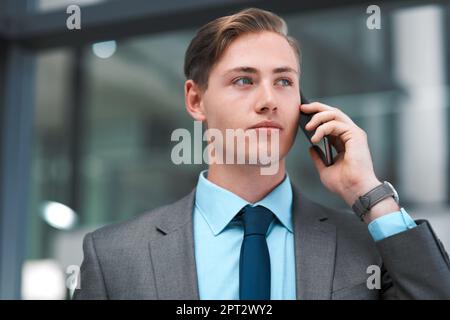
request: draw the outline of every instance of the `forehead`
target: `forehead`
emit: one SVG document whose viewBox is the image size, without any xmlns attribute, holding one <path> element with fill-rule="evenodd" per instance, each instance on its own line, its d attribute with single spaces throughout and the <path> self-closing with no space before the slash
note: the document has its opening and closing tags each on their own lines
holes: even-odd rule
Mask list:
<svg viewBox="0 0 450 320">
<path fill-rule="evenodd" d="M 215 67 L 216 71 L 222 73 L 231 67 L 245 65 L 250 65 L 262 70 L 267 69 L 272 69 L 281 66 L 288 66 L 298 71 L 298 62 L 294 50 L 283 36 L 277 34 L 272 32 L 262 32 L 258 33 L 252 33 L 241 35 L 230 44 L 221 57 Z"/>
</svg>

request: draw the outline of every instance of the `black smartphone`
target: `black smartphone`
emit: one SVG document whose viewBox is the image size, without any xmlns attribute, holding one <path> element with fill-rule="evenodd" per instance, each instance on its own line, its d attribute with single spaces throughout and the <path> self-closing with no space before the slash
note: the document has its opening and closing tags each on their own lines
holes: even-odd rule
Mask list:
<svg viewBox="0 0 450 320">
<path fill-rule="evenodd" d="M 307 113 L 300 112 L 299 126 L 303 132 L 306 136 L 308 140 L 319 155 L 325 165 L 329 166 L 333 164 L 333 153 L 331 144 L 328 136 L 326 136 L 317 143 L 312 143 L 310 138 L 314 135 L 315 131 L 309 131 L 305 129 L 306 124 L 310 121 L 312 117 L 315 113 L 305 114 Z M 310 103 L 301 92 L 301 104 Z"/>
</svg>

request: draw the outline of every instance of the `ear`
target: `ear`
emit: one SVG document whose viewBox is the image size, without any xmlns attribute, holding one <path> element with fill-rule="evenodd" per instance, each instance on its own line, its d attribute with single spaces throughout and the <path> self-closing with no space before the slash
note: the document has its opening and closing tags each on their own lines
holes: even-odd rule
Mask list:
<svg viewBox="0 0 450 320">
<path fill-rule="evenodd" d="M 185 103 L 186 109 L 193 119 L 199 121 L 205 121 L 206 119 L 205 113 L 202 101 L 203 93 L 199 86 L 191 79 L 186 80 L 184 87 L 185 91 Z"/>
</svg>

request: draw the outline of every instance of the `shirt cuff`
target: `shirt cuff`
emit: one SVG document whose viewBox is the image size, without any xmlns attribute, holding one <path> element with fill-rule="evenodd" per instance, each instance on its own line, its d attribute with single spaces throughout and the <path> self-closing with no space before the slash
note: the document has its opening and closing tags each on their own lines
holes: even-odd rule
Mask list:
<svg viewBox="0 0 450 320">
<path fill-rule="evenodd" d="M 371 222 L 368 226 L 369 231 L 372 237 L 375 241 L 379 241 L 399 233 L 413 228 L 417 226 L 417 225 L 407 212 L 402 208 L 400 210 L 380 217 Z"/>
</svg>

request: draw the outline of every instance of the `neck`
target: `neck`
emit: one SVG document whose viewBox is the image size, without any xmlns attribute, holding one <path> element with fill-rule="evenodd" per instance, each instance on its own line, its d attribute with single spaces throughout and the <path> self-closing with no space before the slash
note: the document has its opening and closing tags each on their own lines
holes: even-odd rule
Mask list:
<svg viewBox="0 0 450 320">
<path fill-rule="evenodd" d="M 264 198 L 268 194 L 277 186 L 282 182 L 285 176 L 285 163 L 284 159 L 279 162 L 279 169 L 277 173 L 273 175 L 261 175 L 260 167 L 255 165 L 241 165 L 211 164 L 208 169 L 207 179 L 217 185 L 232 192 L 250 203 L 254 203 Z"/>
</svg>

